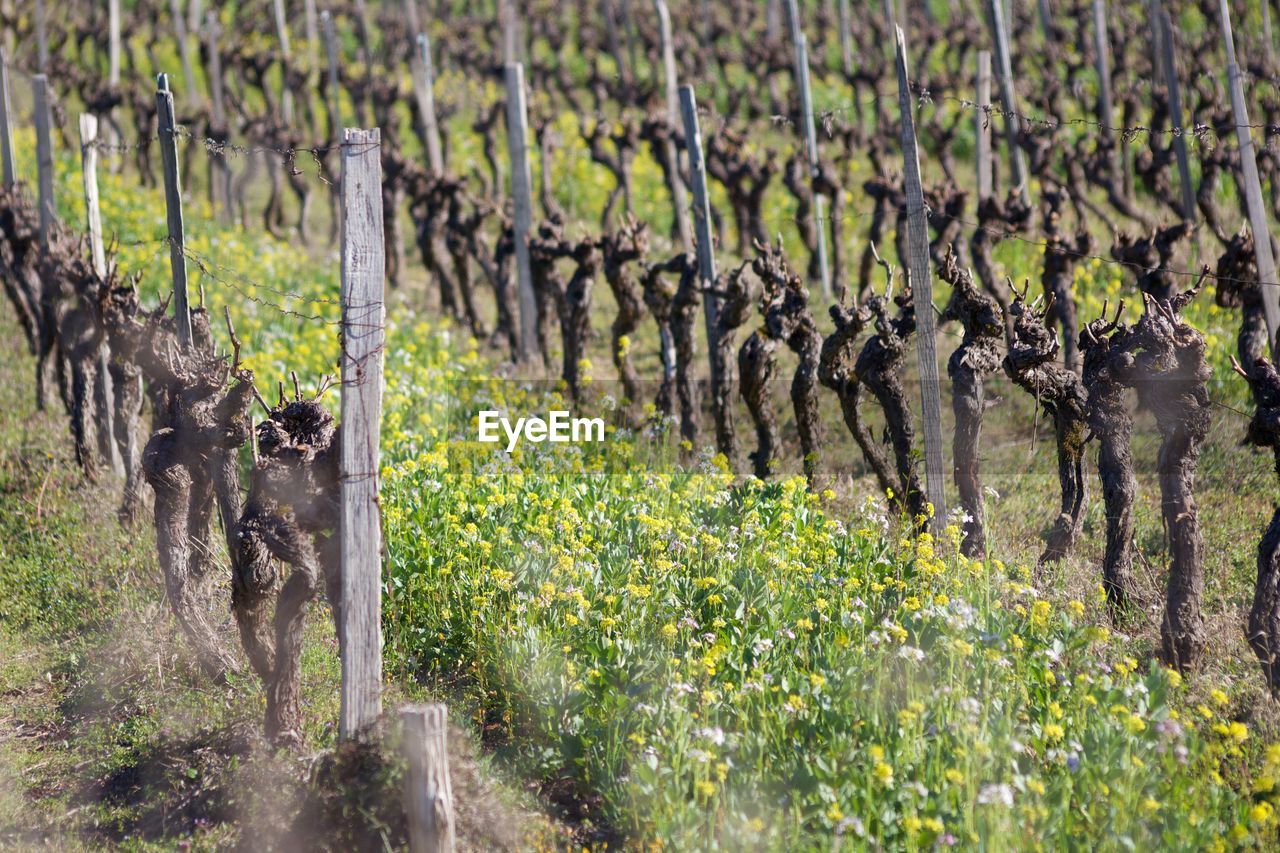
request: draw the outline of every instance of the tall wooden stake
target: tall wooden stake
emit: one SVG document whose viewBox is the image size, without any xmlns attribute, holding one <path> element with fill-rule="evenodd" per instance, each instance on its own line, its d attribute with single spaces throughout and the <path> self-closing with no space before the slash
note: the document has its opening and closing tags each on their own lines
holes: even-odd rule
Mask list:
<svg viewBox="0 0 1280 853">
<path fill-rule="evenodd" d="M 42 245 L 47 245 L 50 234 L 57 217 L 54 189 L 54 167 L 51 134 L 51 122 L 50 103 L 47 78 L 44 74 L 33 75 L 32 82 L 34 118 L 36 132 L 38 183 L 39 237 Z"/>
<path fill-rule="evenodd" d="M 447 706 L 443 704 L 405 706 L 401 711 L 403 750 L 407 766 L 405 781 L 405 805 L 408 818 L 411 853 L 452 853 L 455 846 L 455 826 L 452 791 L 448 760 Z"/>
<path fill-rule="evenodd" d="M 716 277 L 710 208 L 702 143 L 695 96 L 692 86 L 684 85 L 679 90 L 693 195 L 693 221 L 696 237 L 697 257 L 703 296 L 704 314 L 710 361 L 710 375 L 712 387 L 719 387 L 717 359 L 714 350 L 719 309 L 719 297 L 712 292 Z"/>
<path fill-rule="evenodd" d="M 795 44 L 796 69 L 807 155 L 810 165 L 811 181 L 814 185 L 813 199 L 820 277 L 824 298 L 830 303 L 833 298 L 828 253 L 825 214 L 825 197 L 817 192 L 816 185 L 819 172 L 819 164 L 815 124 L 809 80 L 809 69 L 806 37 L 799 29 L 797 21 Z"/>
<path fill-rule="evenodd" d="M 294 118 L 294 108 L 293 95 L 288 82 L 290 70 L 291 48 L 286 14 L 283 0 L 273 0 L 273 15 L 280 47 L 281 67 L 281 103 L 282 117 L 286 126 L 292 126 Z"/>
<path fill-rule="evenodd" d="M 345 129 L 342 151 L 343 214 L 341 283 L 342 344 L 341 371 L 341 420 L 343 433 L 340 462 L 340 573 L 341 577 L 340 636 L 343 647 L 339 733 L 343 739 L 353 739 L 376 722 L 381 712 L 381 563 L 382 541 L 378 497 L 380 461 L 379 442 L 382 411 L 383 358 L 385 339 L 384 281 L 385 271 L 381 177 L 380 130 Z"/>
<path fill-rule="evenodd" d="M 979 51 L 977 55 L 977 90 L 976 94 L 978 109 L 975 128 L 976 144 L 978 196 L 980 202 L 990 197 L 993 193 L 992 156 L 991 149 L 992 145 L 990 124 L 991 84 L 991 54 L 987 51 Z"/>
<path fill-rule="evenodd" d="M 1169 13 L 1161 7 L 1156 17 L 1155 25 L 1159 34 L 1158 42 L 1162 58 L 1161 64 L 1168 97 L 1171 126 L 1173 130 L 1173 143 L 1178 164 L 1184 219 L 1190 222 L 1197 222 L 1198 214 L 1195 188 L 1192 182 L 1186 138 L 1183 132 L 1183 114 L 1180 96 L 1180 87 L 1174 60 L 1173 33 Z"/>
<path fill-rule="evenodd" d="M 944 527 L 947 512 L 945 500 L 939 377 L 936 351 L 935 322 L 929 254 L 928 219 L 924 204 L 914 121 L 912 110 L 914 100 L 910 92 L 905 41 L 902 29 L 896 26 L 896 57 L 901 123 L 901 138 L 904 160 L 904 185 L 907 213 L 908 267 L 917 323 L 917 345 L 921 383 L 923 428 L 925 447 L 926 491 L 935 511 L 930 524 L 936 535 Z"/>
<path fill-rule="evenodd" d="M 47 70 L 49 61 L 49 52 L 47 34 L 47 17 L 45 0 L 35 0 L 35 27 L 37 43 L 37 71 L 43 75 Z"/>
<path fill-rule="evenodd" d="M 16 182 L 16 171 L 14 159 L 13 122 L 14 115 L 11 108 L 8 57 L 4 48 L 0 46 L 0 169 L 2 169 L 3 182 L 6 187 L 12 187 Z"/>
<path fill-rule="evenodd" d="M 421 124 L 420 130 L 428 156 L 428 161 L 433 174 L 437 176 L 443 175 L 444 169 L 441 144 L 435 107 L 434 92 L 434 69 L 429 37 L 424 31 L 417 34 L 412 74 Z M 414 7 L 413 2 L 407 2 L 410 8 Z"/>
<path fill-rule="evenodd" d="M 537 310 L 533 287 L 529 248 L 529 236 L 532 226 L 532 203 L 531 176 L 527 144 L 528 134 L 523 65 L 517 62 L 510 62 L 505 65 L 506 104 L 509 157 L 511 164 L 511 192 L 514 203 L 514 219 L 513 224 L 517 266 L 520 333 L 519 338 L 520 361 L 531 366 L 536 355 L 537 339 Z"/>
<path fill-rule="evenodd" d="M 1014 186 L 1015 191 L 1029 201 L 1029 192 L 1024 154 L 1019 143 L 1020 123 L 1017 112 L 1017 102 L 1012 73 L 1010 49 L 1001 0 L 989 0 L 990 21 L 996 52 L 998 81 L 1004 117 L 1004 127 Z"/>
<path fill-rule="evenodd" d="M 94 270 L 99 279 L 105 283 L 107 269 L 99 203 L 99 194 L 96 174 L 97 160 L 98 118 L 90 114 L 80 114 L 79 121 L 82 167 L 82 182 L 86 212 L 86 225 Z M 99 347 L 94 392 L 96 412 L 95 422 L 99 452 L 119 477 L 125 475 L 125 469 L 114 435 L 114 395 L 109 367 L 108 343 L 104 339 Z"/>
<path fill-rule="evenodd" d="M 157 79 L 158 87 L 156 95 L 159 145 L 162 159 L 172 279 L 174 290 L 174 313 L 180 345 L 189 349 L 192 345 L 192 333 L 190 320 L 181 181 L 176 142 L 176 124 L 173 94 L 170 89 L 168 75 L 161 73 Z"/>
<path fill-rule="evenodd" d="M 1235 51 L 1228 0 L 1220 0 L 1220 11 L 1224 42 L 1228 61 L 1227 74 L 1239 145 L 1243 187 L 1254 241 L 1258 274 L 1273 360 L 1280 357 L 1276 330 L 1280 325 L 1280 282 L 1278 282 L 1270 235 L 1257 167 L 1255 149 L 1249 126 L 1248 112 Z"/>
<path fill-rule="evenodd" d="M 658 17 L 668 114 L 668 119 L 673 129 L 681 126 L 677 120 L 680 113 L 678 83 L 669 12 L 665 0 L 654 0 L 654 8 Z M 686 193 L 684 184 L 680 177 L 679 153 L 673 141 L 668 140 L 666 155 L 672 167 L 669 182 L 672 196 L 676 229 L 686 251 L 693 249 L 693 237 L 688 218 Z"/>
</svg>

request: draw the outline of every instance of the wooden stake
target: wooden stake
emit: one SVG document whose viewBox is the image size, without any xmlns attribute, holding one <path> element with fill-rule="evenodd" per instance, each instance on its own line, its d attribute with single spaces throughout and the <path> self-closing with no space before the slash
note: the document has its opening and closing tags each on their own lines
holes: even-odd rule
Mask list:
<svg viewBox="0 0 1280 853">
<path fill-rule="evenodd" d="M 121 53 L 122 49 L 120 0 L 108 0 L 108 83 L 112 89 L 118 89 L 121 77 Z M 107 142 L 112 145 L 119 145 L 120 139 L 113 122 L 108 122 L 106 130 Z"/>
<path fill-rule="evenodd" d="M 680 107 L 678 91 L 678 81 L 669 13 L 665 0 L 654 0 L 654 8 L 658 17 L 668 114 L 668 120 L 673 128 L 679 128 Z M 669 186 L 673 199 L 675 226 L 686 251 L 693 249 L 693 238 L 688 217 L 685 187 L 679 175 L 679 153 L 673 141 L 668 141 L 666 155 L 672 167 Z"/>
<path fill-rule="evenodd" d="M 405 802 L 409 825 L 410 849 L 413 853 L 451 853 L 455 846 L 455 824 L 448 756 L 447 706 L 443 704 L 405 706 L 401 711 L 403 750 L 407 765 L 405 781 Z"/>
<path fill-rule="evenodd" d="M 1220 0 L 1220 14 L 1228 63 L 1227 74 L 1239 146 L 1243 187 L 1254 240 L 1259 281 L 1273 360 L 1280 358 L 1276 329 L 1280 326 L 1280 282 L 1278 282 L 1270 235 L 1257 167 L 1255 149 L 1249 126 L 1247 107 L 1235 51 L 1228 0 Z"/>
<path fill-rule="evenodd" d="M 1186 138 L 1183 129 L 1183 114 L 1180 96 L 1180 86 L 1174 61 L 1173 32 L 1168 11 L 1159 7 L 1156 19 L 1156 27 L 1159 34 L 1158 41 L 1162 57 L 1161 65 L 1166 85 L 1175 153 L 1177 158 L 1183 207 L 1183 217 L 1189 222 L 1197 222 L 1198 216 L 1195 187 L 1192 182 Z"/>
<path fill-rule="evenodd" d="M 421 123 L 420 130 L 428 156 L 429 165 L 434 175 L 439 176 L 444 174 L 441 144 L 434 101 L 434 69 L 429 37 L 425 32 L 419 32 L 416 38 L 416 48 L 412 71 L 415 91 Z M 407 5 L 413 9 L 412 0 L 407 0 Z"/>
<path fill-rule="evenodd" d="M 520 334 L 519 339 L 520 361 L 527 365 L 532 365 L 537 351 L 537 311 L 532 279 L 529 251 L 529 236 L 532 226 L 532 204 L 531 175 L 528 154 L 528 130 L 523 68 L 522 63 L 510 62 L 505 65 L 506 105 L 509 156 L 511 164 L 511 194 L 514 201 L 514 217 L 513 224 L 517 266 Z"/>
<path fill-rule="evenodd" d="M 930 526 L 937 536 L 943 528 L 947 513 L 945 498 L 940 399 L 940 385 L 936 353 L 935 322 L 929 254 L 928 219 L 924 204 L 913 113 L 913 98 L 910 92 L 904 34 L 900 27 L 896 27 L 896 57 L 901 123 L 901 138 L 904 160 L 904 185 L 907 213 L 908 267 L 917 323 L 917 340 L 921 385 L 927 492 L 934 511 Z"/>
<path fill-rule="evenodd" d="M 49 61 L 49 52 L 47 36 L 47 17 L 45 0 L 35 0 L 35 27 L 37 43 L 37 71 L 43 75 L 47 70 Z"/>
<path fill-rule="evenodd" d="M 17 181 L 16 175 L 12 120 L 14 116 L 11 105 L 8 60 L 7 52 L 0 46 L 0 167 L 2 167 L 3 180 L 5 187 L 12 187 Z"/>
<path fill-rule="evenodd" d="M 692 86 L 684 85 L 679 90 L 693 195 L 693 223 L 696 236 L 697 257 L 703 297 L 704 314 L 709 354 L 711 388 L 719 387 L 717 359 L 714 350 L 719 309 L 719 297 L 712 292 L 716 278 L 714 248 L 712 237 L 710 208 L 702 143 L 695 96 Z"/>
<path fill-rule="evenodd" d="M 830 303 L 833 298 L 828 253 L 825 214 L 825 197 L 817 192 L 816 185 L 819 172 L 819 164 L 815 125 L 810 87 L 806 37 L 799 29 L 797 21 L 795 36 L 795 64 L 799 91 L 803 126 L 811 175 L 811 182 L 815 184 L 813 198 L 820 277 L 824 298 Z"/>
<path fill-rule="evenodd" d="M 385 268 L 381 179 L 380 130 L 345 129 L 342 153 L 343 215 L 341 285 L 342 343 L 341 374 L 340 541 L 341 603 L 339 614 L 343 650 L 339 734 L 342 739 L 355 738 L 376 722 L 381 712 L 381 565 L 382 539 L 378 501 L 379 443 L 382 409 Z"/>
<path fill-rule="evenodd" d="M 838 25 L 840 29 L 840 36 L 842 69 L 846 79 L 854 73 L 854 60 L 852 36 L 852 21 L 849 0 L 839 0 L 838 7 Z"/>
<path fill-rule="evenodd" d="M 1017 103 L 1012 74 L 1010 49 L 1001 0 L 989 0 L 990 21 L 996 52 L 998 81 L 1004 116 L 1004 127 L 1015 192 L 1030 202 L 1024 154 L 1019 143 L 1020 123 L 1017 112 Z"/>
<path fill-rule="evenodd" d="M 281 53 L 281 108 L 283 121 L 286 127 L 292 127 L 294 119 L 294 110 L 293 95 L 288 83 L 288 78 L 290 71 L 291 47 L 284 4 L 284 0 L 273 0 L 274 19 Z"/>
<path fill-rule="evenodd" d="M 327 85 L 326 89 L 330 128 L 330 139 L 333 144 L 339 144 L 341 140 L 340 91 L 337 44 L 333 20 L 329 11 L 325 10 L 321 14 L 321 23 L 327 58 Z"/>
<path fill-rule="evenodd" d="M 97 160 L 98 118 L 90 114 L 80 114 L 79 121 L 82 167 L 82 182 L 86 212 L 86 224 L 94 270 L 100 281 L 106 282 L 107 269 L 99 203 L 99 194 L 96 173 Z M 114 395 L 109 367 L 109 355 L 105 338 L 99 347 L 94 393 L 96 412 L 95 425 L 97 433 L 99 451 L 119 477 L 125 474 L 124 464 L 114 437 Z"/>
<path fill-rule="evenodd" d="M 307 41 L 308 61 L 308 74 L 313 88 L 320 75 L 319 53 L 320 45 L 320 28 L 316 0 L 304 0 L 304 15 Z"/>
<path fill-rule="evenodd" d="M 47 77 L 43 73 L 32 77 L 34 121 L 36 131 L 37 153 L 39 232 L 41 246 L 47 246 L 51 231 L 57 218 L 54 188 L 54 169 L 51 133 L 51 115 Z"/>
<path fill-rule="evenodd" d="M 980 202 L 990 197 L 993 193 L 993 186 L 990 119 L 991 91 L 991 54 L 987 51 L 979 51 L 977 55 L 977 104 L 979 108 L 977 113 L 975 130 L 976 142 L 978 196 Z"/>
<path fill-rule="evenodd" d="M 181 182 L 176 142 L 176 125 L 173 94 L 170 89 L 168 75 L 163 73 L 157 77 L 158 88 L 156 93 L 159 145 L 162 159 L 172 280 L 174 289 L 174 312 L 179 342 L 189 350 L 192 345 L 192 334 L 190 321 Z"/>
</svg>

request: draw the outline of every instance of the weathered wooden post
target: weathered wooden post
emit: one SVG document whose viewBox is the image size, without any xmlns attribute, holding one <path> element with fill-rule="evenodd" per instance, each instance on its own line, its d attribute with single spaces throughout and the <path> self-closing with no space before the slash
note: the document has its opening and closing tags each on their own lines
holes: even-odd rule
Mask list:
<svg viewBox="0 0 1280 853">
<path fill-rule="evenodd" d="M 849 0 L 839 0 L 838 9 L 838 25 L 840 29 L 840 37 L 842 70 L 847 79 L 854 73 L 854 58 L 852 36 L 852 19 Z"/>
<path fill-rule="evenodd" d="M 433 174 L 437 176 L 443 175 L 444 169 L 441 144 L 435 107 L 434 92 L 434 69 L 429 36 L 424 32 L 419 32 L 417 36 L 412 73 L 421 126 L 420 131 L 428 157 L 428 162 Z M 415 8 L 411 0 L 407 0 L 408 8 Z"/>
<path fill-rule="evenodd" d="M 500 0 L 501 6 L 504 53 L 504 63 L 508 64 L 519 61 L 520 57 L 519 46 L 519 23 L 518 12 L 513 0 Z"/>
<path fill-rule="evenodd" d="M 8 56 L 4 48 L 0 46 L 0 166 L 5 187 L 11 187 L 17 182 L 14 157 L 13 122 L 14 115 L 11 108 Z"/>
<path fill-rule="evenodd" d="M 699 276 L 703 293 L 704 314 L 709 356 L 711 388 L 719 387 L 718 363 L 714 345 L 719 312 L 719 298 L 713 291 L 716 277 L 710 208 L 702 143 L 695 96 L 692 86 L 680 86 L 679 92 L 689 163 L 689 169 L 693 194 L 694 225 Z"/>
<path fill-rule="evenodd" d="M 1014 190 L 1029 201 L 1025 160 L 1019 141 L 1020 123 L 1017 112 L 1017 103 L 1012 73 L 1010 49 L 1001 0 L 989 0 L 990 22 L 996 53 L 998 81 L 1003 111 L 1004 126 Z"/>
<path fill-rule="evenodd" d="M 448 760 L 447 706 L 443 704 L 408 705 L 401 710 L 403 750 L 407 765 L 405 781 L 405 803 L 409 827 L 411 853 L 452 853 L 455 846 L 455 825 L 452 792 Z"/>
<path fill-rule="evenodd" d="M 931 526 L 936 535 L 942 531 L 947 513 L 945 498 L 939 378 L 936 352 L 935 321 L 929 253 L 928 218 L 924 204 L 915 129 L 912 108 L 914 100 L 910 92 L 905 41 L 902 28 L 896 27 L 896 60 L 899 95 L 902 146 L 904 159 L 904 185 L 907 212 L 908 270 L 915 308 L 922 401 L 922 418 L 925 448 L 926 490 L 934 511 Z"/>
<path fill-rule="evenodd" d="M 815 126 L 810 85 L 806 37 L 802 29 L 796 0 L 787 0 L 788 17 L 793 41 L 794 67 L 794 77 L 799 97 L 801 126 L 803 130 L 810 169 L 811 182 L 816 182 L 819 166 Z M 825 223 L 825 198 L 817 192 L 815 187 L 813 198 L 820 277 L 824 298 L 829 302 L 833 299 Z"/>
<path fill-rule="evenodd" d="M 187 271 L 185 251 L 185 236 L 180 172 L 176 143 L 177 139 L 174 100 L 167 73 L 158 75 L 156 97 L 159 145 L 161 154 L 166 206 L 171 271 L 174 290 L 174 312 L 179 342 L 188 349 L 192 346 L 192 334 L 189 309 Z"/>
<path fill-rule="evenodd" d="M 1098 80 L 1098 100 L 1097 109 L 1103 137 L 1110 143 L 1114 141 L 1112 126 L 1113 106 L 1110 67 L 1110 42 L 1107 23 L 1105 0 L 1092 0 L 1092 7 L 1094 28 L 1095 70 Z"/>
<path fill-rule="evenodd" d="M 1228 0 L 1220 0 L 1220 11 L 1224 42 L 1228 61 L 1227 74 L 1239 146 L 1242 177 L 1255 250 L 1260 287 L 1273 359 L 1280 358 L 1280 349 L 1277 345 L 1277 329 L 1280 325 L 1280 284 L 1277 279 L 1270 232 L 1257 168 L 1255 148 L 1250 129 L 1246 102 L 1236 57 Z"/>
<path fill-rule="evenodd" d="M 381 631 L 382 538 L 378 500 L 380 463 L 379 440 L 382 410 L 383 360 L 385 338 L 384 281 L 385 271 L 379 130 L 346 129 L 342 146 L 343 227 L 342 232 L 341 295 L 342 335 L 341 375 L 340 540 L 341 601 L 339 619 L 342 648 L 339 735 L 344 739 L 356 738 L 380 717 L 382 676 Z"/>
<path fill-rule="evenodd" d="M 669 13 L 665 0 L 654 0 L 654 7 L 658 18 L 668 115 L 668 120 L 673 128 L 679 127 L 680 109 L 678 91 L 678 81 Z M 668 184 L 672 195 L 676 229 L 686 251 L 693 248 L 692 233 L 688 219 L 687 200 L 684 184 L 680 177 L 679 162 L 679 153 L 673 141 L 667 140 L 666 155 L 671 167 Z"/>
<path fill-rule="evenodd" d="M 185 87 L 185 92 L 189 95 L 195 92 L 195 83 L 194 68 L 187 36 L 186 20 L 180 5 L 180 0 L 170 0 L 170 13 L 179 50 L 179 56 L 183 72 L 183 83 Z"/>
<path fill-rule="evenodd" d="M 45 0 L 35 0 L 35 31 L 37 42 L 37 71 L 43 75 L 47 70 L 49 59 L 49 52 L 47 34 L 47 18 Z"/>
<path fill-rule="evenodd" d="M 975 131 L 976 145 L 978 195 L 979 203 L 993 195 L 993 185 L 990 118 L 991 92 L 991 54 L 987 51 L 978 51 L 977 62 L 976 94 L 978 107 Z"/>
<path fill-rule="evenodd" d="M 121 77 L 121 65 L 122 45 L 120 0 L 108 0 L 108 82 L 112 90 L 118 90 Z M 108 122 L 106 133 L 108 143 L 112 145 L 118 145 L 120 141 L 119 136 L 113 122 Z"/>
<path fill-rule="evenodd" d="M 527 143 L 528 135 L 526 99 L 522 63 L 510 62 L 505 65 L 506 111 L 509 156 L 511 164 L 511 192 L 514 203 L 513 231 L 516 254 L 520 333 L 519 342 L 520 361 L 527 365 L 532 365 L 537 349 L 537 310 L 533 287 L 529 248 L 529 234 L 532 227 L 532 202 L 531 177 Z M 550 354 L 542 353 L 544 359 Z"/>
<path fill-rule="evenodd" d="M 1183 131 L 1183 114 L 1180 96 L 1180 86 L 1174 61 L 1173 32 L 1168 11 L 1159 7 L 1154 24 L 1159 35 L 1157 39 L 1162 59 L 1161 64 L 1167 91 L 1171 127 L 1173 131 L 1173 143 L 1178 164 L 1184 219 L 1194 223 L 1198 217 L 1196 195 L 1190 172 L 1186 137 Z"/>
<path fill-rule="evenodd" d="M 273 15 L 280 47 L 281 67 L 281 106 L 282 118 L 286 127 L 292 127 L 294 119 L 294 110 L 293 95 L 288 82 L 290 70 L 291 48 L 286 15 L 284 4 L 284 0 L 273 0 Z"/>
<path fill-rule="evenodd" d="M 43 73 L 32 76 L 33 105 L 37 150 L 39 236 L 42 245 L 46 245 L 57 216 L 54 189 L 54 167 L 51 134 L 51 113 L 47 77 Z"/>
<path fill-rule="evenodd" d="M 106 282 L 107 269 L 99 203 L 99 194 L 96 174 L 97 160 L 98 118 L 90 114 L 81 114 L 79 118 L 82 168 L 82 182 L 86 212 L 86 225 L 94 271 L 101 281 Z M 119 477 L 125 475 L 125 468 L 117 445 L 114 439 L 114 395 L 110 373 L 108 345 L 105 338 L 99 346 L 94 392 L 96 412 L 95 424 L 99 452 Z"/>
</svg>

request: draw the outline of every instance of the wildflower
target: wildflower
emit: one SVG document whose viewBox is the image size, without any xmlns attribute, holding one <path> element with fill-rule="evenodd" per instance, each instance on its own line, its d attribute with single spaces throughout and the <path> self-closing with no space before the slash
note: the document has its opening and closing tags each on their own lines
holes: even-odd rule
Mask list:
<svg viewBox="0 0 1280 853">
<path fill-rule="evenodd" d="M 1052 742 L 1056 742 L 1062 739 L 1065 735 L 1065 730 L 1061 725 L 1054 723 L 1048 723 L 1043 728 L 1043 732 L 1046 740 Z"/>
<path fill-rule="evenodd" d="M 879 761 L 874 765 L 873 772 L 873 776 L 879 784 L 886 788 L 893 788 L 894 772 L 892 767 L 883 761 Z"/>
<path fill-rule="evenodd" d="M 1225 692 L 1219 689 L 1214 689 L 1210 695 L 1214 702 L 1221 706 L 1225 706 L 1229 704 L 1229 699 Z"/>
<path fill-rule="evenodd" d="M 992 783 L 983 786 L 980 790 L 977 799 L 978 804 L 994 804 L 1012 807 L 1014 799 L 1013 787 L 1006 783 Z"/>
<path fill-rule="evenodd" d="M 715 784 L 708 780 L 700 780 L 695 783 L 695 792 L 702 798 L 707 799 L 711 797 L 715 794 L 716 790 Z"/>
<path fill-rule="evenodd" d="M 1261 826 L 1266 825 L 1272 822 L 1275 816 L 1275 811 L 1273 806 L 1267 801 L 1261 801 L 1256 804 L 1250 809 L 1249 818 L 1252 824 Z"/>
</svg>

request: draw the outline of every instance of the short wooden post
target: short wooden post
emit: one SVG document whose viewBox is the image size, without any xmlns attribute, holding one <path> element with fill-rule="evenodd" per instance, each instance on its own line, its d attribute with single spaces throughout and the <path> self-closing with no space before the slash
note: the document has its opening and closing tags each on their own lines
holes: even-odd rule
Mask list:
<svg viewBox="0 0 1280 853">
<path fill-rule="evenodd" d="M 43 73 L 32 76 L 34 120 L 36 133 L 38 185 L 39 238 L 42 245 L 47 245 L 54 224 L 57 218 L 54 185 L 54 167 L 51 134 L 51 115 L 47 77 Z"/>
<path fill-rule="evenodd" d="M 455 824 L 448 756 L 447 706 L 443 704 L 408 705 L 401 710 L 403 750 L 407 765 L 405 781 L 405 802 L 409 828 L 410 850 L 414 853 L 451 853 L 455 846 Z"/>
<path fill-rule="evenodd" d="M 434 101 L 434 69 L 429 36 L 424 32 L 419 32 L 416 38 L 415 62 L 413 64 L 413 79 L 421 125 L 420 132 L 423 138 L 431 171 L 437 176 L 443 175 L 444 169 L 441 144 Z M 415 8 L 411 0 L 407 0 L 408 8 Z"/>
<path fill-rule="evenodd" d="M 665 88 L 667 99 L 668 119 L 673 129 L 679 127 L 680 106 L 678 92 L 678 80 L 669 13 L 665 0 L 654 0 L 654 7 L 658 18 Z M 673 141 L 668 140 L 666 154 L 670 166 L 669 187 L 672 195 L 676 230 L 686 251 L 693 249 L 693 237 L 689 222 L 685 187 L 679 173 L 679 153 Z"/>
<path fill-rule="evenodd" d="M 705 325 L 708 345 L 711 384 L 713 388 L 719 387 L 718 365 L 714 346 L 719 312 L 719 297 L 713 292 L 716 276 L 709 197 L 707 189 L 705 164 L 695 94 L 692 86 L 684 85 L 679 90 L 693 196 L 693 223 L 696 237 L 697 257 L 703 297 Z"/>
<path fill-rule="evenodd" d="M 98 118 L 90 114 L 81 114 L 79 118 L 82 168 L 82 182 L 86 212 L 86 225 L 94 270 L 99 279 L 106 282 L 107 268 L 99 203 L 99 194 L 96 174 L 97 160 Z M 99 348 L 94 393 L 96 410 L 96 425 L 99 451 L 119 477 L 125 474 L 124 465 L 114 438 L 114 396 L 109 366 L 108 346 L 104 339 Z"/>
<path fill-rule="evenodd" d="M 179 158 L 177 152 L 177 131 L 173 94 L 170 89 L 168 75 L 162 73 L 157 77 L 158 87 L 156 94 L 159 145 L 162 159 L 172 279 L 174 290 L 174 312 L 179 342 L 188 349 L 193 345 L 189 309 L 187 271 L 185 251 L 185 235 Z"/>
<path fill-rule="evenodd" d="M 927 494 L 934 510 L 931 526 L 937 536 L 945 524 L 946 514 L 941 422 L 940 385 L 936 352 L 935 321 L 929 253 L 928 218 L 924 204 L 913 112 L 914 99 L 910 93 L 904 33 L 901 28 L 896 27 L 896 56 L 904 169 L 904 185 L 907 211 L 908 269 L 917 323 L 917 347 L 920 371 Z"/>
<path fill-rule="evenodd" d="M 987 51 L 979 51 L 977 55 L 977 110 L 975 131 L 976 143 L 978 196 L 980 202 L 990 197 L 993 193 L 990 116 L 991 94 L 991 54 Z"/>
<path fill-rule="evenodd" d="M 11 105 L 8 60 L 7 52 L 0 46 L 0 166 L 5 187 L 12 187 L 16 182 L 16 172 L 12 122 L 14 117 Z"/>
<path fill-rule="evenodd" d="M 1183 131 L 1183 114 L 1180 96 L 1180 86 L 1174 61 L 1173 32 L 1168 11 L 1159 7 L 1156 17 L 1155 25 L 1159 36 L 1157 40 L 1161 54 L 1162 71 L 1166 85 L 1174 147 L 1178 165 L 1184 219 L 1194 223 L 1198 218 L 1196 195 L 1190 172 L 1186 137 Z"/>
<path fill-rule="evenodd" d="M 522 63 L 510 62 L 505 65 L 506 113 L 509 157 L 511 164 L 511 193 L 514 203 L 514 241 L 516 250 L 520 330 L 519 339 L 520 360 L 527 365 L 533 363 L 537 345 L 537 310 L 533 287 L 529 248 L 529 236 L 532 226 L 532 201 L 531 178 L 527 141 L 528 137 L 526 98 Z"/>
<path fill-rule="evenodd" d="M 286 127 L 291 127 L 294 119 L 294 108 L 293 95 L 288 82 L 290 70 L 291 48 L 286 14 L 283 0 L 273 0 L 273 16 L 280 48 L 281 64 L 281 107 L 282 117 Z"/>
<path fill-rule="evenodd" d="M 342 149 L 343 230 L 342 235 L 341 294 L 342 334 L 341 376 L 340 539 L 341 604 L 339 615 L 342 649 L 339 735 L 346 740 L 358 736 L 380 717 L 382 671 L 380 619 L 382 538 L 378 500 L 379 454 L 385 333 L 384 288 L 385 267 L 381 183 L 380 130 L 346 129 Z"/>
<path fill-rule="evenodd" d="M 1220 12 L 1228 64 L 1227 73 L 1239 148 L 1243 185 L 1254 243 L 1260 287 L 1273 359 L 1280 358 L 1280 347 L 1277 340 L 1277 329 L 1280 325 L 1280 285 L 1277 281 L 1276 269 L 1259 177 L 1240 70 L 1237 64 L 1228 0 L 1220 0 Z"/>
<path fill-rule="evenodd" d="M 1029 192 L 1024 154 L 1019 143 L 1020 123 L 1017 112 L 1017 102 L 1012 73 L 1010 48 L 1001 0 L 989 0 L 990 21 L 996 53 L 998 81 L 1004 117 L 1003 122 L 1015 191 L 1029 201 Z"/>
</svg>

